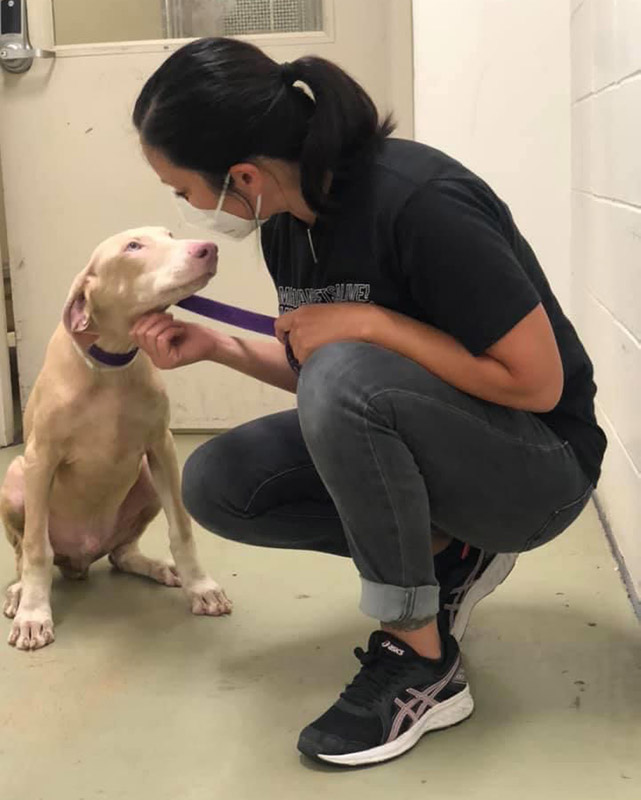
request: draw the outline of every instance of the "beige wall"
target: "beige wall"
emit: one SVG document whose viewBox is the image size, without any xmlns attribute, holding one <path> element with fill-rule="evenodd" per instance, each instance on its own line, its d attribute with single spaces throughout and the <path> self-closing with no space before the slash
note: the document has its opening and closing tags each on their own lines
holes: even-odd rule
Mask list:
<svg viewBox="0 0 641 800">
<path fill-rule="evenodd" d="M 561 0 L 414 0 L 415 104 L 416 138 L 450 153 L 486 179 L 511 208 L 518 225 L 536 251 L 562 305 L 569 305 L 570 213 L 569 5 Z"/>
<path fill-rule="evenodd" d="M 599 391 L 597 398 L 599 417 L 610 441 L 598 494 L 598 503 L 619 549 L 630 578 L 630 592 L 641 601 L 641 275 L 641 33 L 641 0 L 571 0 L 573 166 L 572 170 L 573 242 L 572 274 L 574 315 L 594 361 Z"/>
<path fill-rule="evenodd" d="M 93 0 L 53 0 L 56 40 L 56 45 L 117 41 L 130 41 L 163 38 L 162 0 Z"/>
</svg>

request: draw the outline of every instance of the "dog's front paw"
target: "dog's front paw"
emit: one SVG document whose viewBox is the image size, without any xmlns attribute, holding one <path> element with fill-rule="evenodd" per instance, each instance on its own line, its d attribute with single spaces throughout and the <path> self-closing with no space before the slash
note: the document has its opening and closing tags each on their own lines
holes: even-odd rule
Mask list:
<svg viewBox="0 0 641 800">
<path fill-rule="evenodd" d="M 227 597 L 223 589 L 211 578 L 203 578 L 194 582 L 189 586 L 184 589 L 189 599 L 192 613 L 196 615 L 203 615 L 218 616 L 232 613 L 232 603 Z"/>
<path fill-rule="evenodd" d="M 35 650 L 46 646 L 54 641 L 54 628 L 50 610 L 46 609 L 34 609 L 26 611 L 18 610 L 15 616 L 9 636 L 8 643 L 20 650 Z"/>
</svg>

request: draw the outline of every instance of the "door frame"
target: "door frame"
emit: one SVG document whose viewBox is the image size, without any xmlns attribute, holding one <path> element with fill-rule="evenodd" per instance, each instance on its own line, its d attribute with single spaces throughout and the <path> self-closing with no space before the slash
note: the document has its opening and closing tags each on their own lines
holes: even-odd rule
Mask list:
<svg viewBox="0 0 641 800">
<path fill-rule="evenodd" d="M 0 160 L 0 267 L 2 271 L 0 278 L 0 448 L 13 444 L 15 435 L 14 422 L 13 388 L 10 365 L 9 342 L 6 309 L 6 300 L 4 288 L 4 270 L 9 268 L 8 255 L 8 246 L 1 164 Z"/>
</svg>

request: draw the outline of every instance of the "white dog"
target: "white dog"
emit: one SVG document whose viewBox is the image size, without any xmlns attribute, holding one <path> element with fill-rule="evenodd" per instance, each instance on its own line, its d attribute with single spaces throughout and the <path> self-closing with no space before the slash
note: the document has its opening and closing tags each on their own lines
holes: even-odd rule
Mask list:
<svg viewBox="0 0 641 800">
<path fill-rule="evenodd" d="M 92 562 L 106 555 L 119 570 L 146 576 L 168 586 L 183 586 L 194 614 L 220 615 L 231 612 L 231 605 L 220 586 L 204 573 L 198 562 L 189 519 L 181 500 L 179 470 L 169 424 L 169 402 L 158 372 L 144 352 L 135 352 L 129 334 L 133 322 L 148 311 L 163 309 L 204 287 L 216 271 L 217 249 L 214 243 L 174 239 L 167 230 L 145 227 L 118 234 L 99 245 L 86 268 L 75 278 L 60 323 L 48 346 L 44 366 L 33 388 L 25 413 L 25 453 L 11 463 L 0 493 L 0 514 L 17 559 L 18 581 L 8 588 L 3 613 L 14 620 L 8 642 L 25 651 L 40 648 L 55 640 L 49 594 L 54 563 L 67 578 L 85 577 Z M 148 558 L 139 551 L 138 539 L 162 506 L 168 519 L 170 547 L 176 565 Z"/>
</svg>

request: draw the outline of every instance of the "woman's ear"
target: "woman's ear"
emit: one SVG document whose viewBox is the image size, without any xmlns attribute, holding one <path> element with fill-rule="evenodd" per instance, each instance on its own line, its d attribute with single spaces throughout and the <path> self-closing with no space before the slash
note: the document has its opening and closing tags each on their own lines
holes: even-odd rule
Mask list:
<svg viewBox="0 0 641 800">
<path fill-rule="evenodd" d="M 233 187 L 240 190 L 249 189 L 252 195 L 256 196 L 262 193 L 264 178 L 259 168 L 253 163 L 248 162 L 234 165 L 229 171 L 233 182 Z"/>
</svg>

